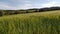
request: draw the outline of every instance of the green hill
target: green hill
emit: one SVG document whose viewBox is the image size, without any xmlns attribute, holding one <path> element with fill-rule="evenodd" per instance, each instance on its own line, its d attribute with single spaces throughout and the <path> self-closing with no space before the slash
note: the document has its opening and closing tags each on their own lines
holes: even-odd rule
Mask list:
<svg viewBox="0 0 60 34">
<path fill-rule="evenodd" d="M 4 16 L 0 17 L 0 34 L 60 34 L 60 10 L 56 10 L 56 11 L 42 12 L 30 13 L 24 14 L 20 14 L 14 15 Z"/>
</svg>

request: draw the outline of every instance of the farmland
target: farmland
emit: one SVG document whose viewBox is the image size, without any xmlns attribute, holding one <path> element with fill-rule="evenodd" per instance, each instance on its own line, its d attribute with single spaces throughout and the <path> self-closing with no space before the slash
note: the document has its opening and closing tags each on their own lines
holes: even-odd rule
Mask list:
<svg viewBox="0 0 60 34">
<path fill-rule="evenodd" d="M 22 14 L 13 15 L 5 16 L 0 17 L 0 34 L 60 34 L 60 10 L 55 10 L 55 11 L 41 12 L 32 13 Z"/>
</svg>

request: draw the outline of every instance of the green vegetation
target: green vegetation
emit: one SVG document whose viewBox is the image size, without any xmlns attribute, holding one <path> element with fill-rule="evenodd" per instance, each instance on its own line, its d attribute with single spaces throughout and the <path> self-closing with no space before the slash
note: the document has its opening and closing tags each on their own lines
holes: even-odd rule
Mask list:
<svg viewBox="0 0 60 34">
<path fill-rule="evenodd" d="M 60 7 L 47 7 L 43 8 L 39 8 L 41 9 L 35 8 L 31 9 L 19 10 L 0 10 L 0 16 L 9 15 L 20 14 L 29 13 L 40 12 L 44 12 L 48 11 L 46 12 L 51 11 L 60 10 Z"/>
<path fill-rule="evenodd" d="M 56 11 L 52 11 L 48 12 L 40 12 L 34 13 L 20 14 L 16 15 L 4 16 L 0 17 L 0 34 L 60 34 L 60 10 Z"/>
<path fill-rule="evenodd" d="M 28 13 L 39 12 L 39 10 L 32 9 L 34 10 L 0 10 L 0 16 L 9 15 L 20 14 Z"/>
</svg>

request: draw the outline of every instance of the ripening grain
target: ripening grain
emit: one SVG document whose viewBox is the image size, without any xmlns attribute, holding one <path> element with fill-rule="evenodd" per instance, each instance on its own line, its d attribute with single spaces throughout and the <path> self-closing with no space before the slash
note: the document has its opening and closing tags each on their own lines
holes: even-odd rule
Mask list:
<svg viewBox="0 0 60 34">
<path fill-rule="evenodd" d="M 58 11 L 50 11 L 52 12 L 47 12 L 35 13 L 21 14 L 16 15 L 6 16 L 0 17 L 0 34 L 60 34 L 60 12 Z"/>
</svg>

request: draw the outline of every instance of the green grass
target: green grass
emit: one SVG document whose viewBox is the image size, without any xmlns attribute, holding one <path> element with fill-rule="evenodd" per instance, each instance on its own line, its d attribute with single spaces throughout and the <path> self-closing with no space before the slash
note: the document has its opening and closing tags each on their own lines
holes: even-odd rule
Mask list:
<svg viewBox="0 0 60 34">
<path fill-rule="evenodd" d="M 57 11 L 44 12 L 31 13 L 25 14 L 20 14 L 7 16 L 0 17 L 0 34 L 60 34 L 60 10 L 55 10 Z"/>
</svg>

